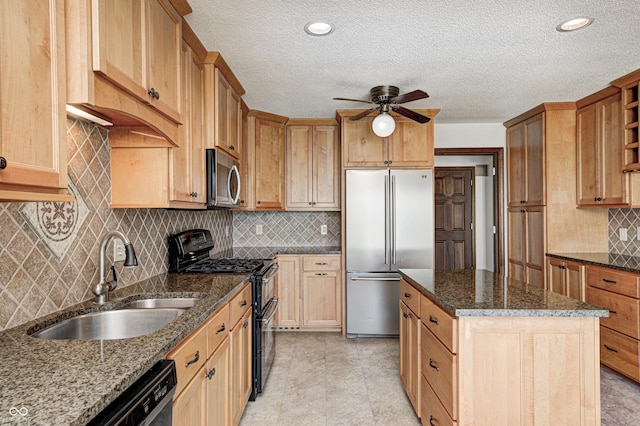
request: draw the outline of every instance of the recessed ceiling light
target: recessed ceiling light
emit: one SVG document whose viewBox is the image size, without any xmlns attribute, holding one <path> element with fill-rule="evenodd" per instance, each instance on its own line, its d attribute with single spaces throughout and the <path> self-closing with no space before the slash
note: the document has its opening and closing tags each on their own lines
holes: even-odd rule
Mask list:
<svg viewBox="0 0 640 426">
<path fill-rule="evenodd" d="M 305 32 L 311 35 L 318 36 L 322 36 L 330 34 L 334 29 L 332 25 L 328 23 L 322 22 L 312 22 L 305 25 Z"/>
<path fill-rule="evenodd" d="M 593 22 L 594 18 L 583 17 L 578 18 L 574 18 L 566 21 L 557 26 L 556 30 L 560 32 L 568 32 L 578 30 L 584 28 L 588 26 Z"/>
</svg>

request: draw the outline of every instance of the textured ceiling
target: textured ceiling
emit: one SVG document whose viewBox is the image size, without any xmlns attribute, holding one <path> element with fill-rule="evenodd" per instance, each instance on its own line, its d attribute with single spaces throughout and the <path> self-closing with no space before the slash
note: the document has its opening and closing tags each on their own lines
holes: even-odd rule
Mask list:
<svg viewBox="0 0 640 426">
<path fill-rule="evenodd" d="M 194 11 L 185 18 L 208 50 L 221 52 L 246 91 L 244 98 L 249 107 L 291 117 L 334 117 L 336 109 L 363 108 L 365 104 L 331 100 L 335 97 L 366 99 L 370 88 L 379 85 L 397 85 L 402 93 L 418 89 L 427 91 L 431 98 L 404 105 L 410 108 L 440 108 L 436 121 L 441 123 L 502 122 L 543 102 L 554 101 L 574 101 L 605 87 L 614 79 L 640 68 L 640 0 L 519 0 L 503 1 L 435 0 L 379 0 L 357 1 L 331 0 L 280 0 L 260 1 L 238 0 L 188 0 Z M 590 27 L 571 33 L 559 33 L 555 29 L 560 22 L 577 16 L 589 16 L 596 19 Z M 303 29 L 306 23 L 318 20 L 334 23 L 335 31 L 327 37 L 308 36 Z"/>
</svg>

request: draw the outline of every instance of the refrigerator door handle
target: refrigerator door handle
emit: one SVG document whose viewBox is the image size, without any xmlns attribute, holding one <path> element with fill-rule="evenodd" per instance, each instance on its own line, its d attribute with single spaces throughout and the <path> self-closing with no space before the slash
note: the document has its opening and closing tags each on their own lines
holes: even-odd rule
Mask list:
<svg viewBox="0 0 640 426">
<path fill-rule="evenodd" d="M 364 277 L 355 276 L 351 277 L 352 282 L 353 281 L 400 281 L 400 277 L 395 278 L 393 277 L 384 277 L 380 278 L 374 277 Z"/>
<path fill-rule="evenodd" d="M 392 264 L 396 265 L 396 178 L 394 174 L 391 177 L 391 254 L 391 260 Z"/>
<path fill-rule="evenodd" d="M 389 186 L 390 186 L 388 173 L 385 177 L 385 245 L 384 249 L 385 261 L 385 265 L 389 264 L 389 257 L 390 249 L 389 251 L 390 233 L 390 205 Z"/>
</svg>

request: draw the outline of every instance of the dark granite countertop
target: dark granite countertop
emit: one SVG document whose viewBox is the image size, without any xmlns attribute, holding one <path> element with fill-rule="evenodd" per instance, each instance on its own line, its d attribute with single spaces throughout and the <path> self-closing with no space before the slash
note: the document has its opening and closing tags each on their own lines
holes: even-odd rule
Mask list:
<svg viewBox="0 0 640 426">
<path fill-rule="evenodd" d="M 299 247 L 233 247 L 233 257 L 246 258 L 254 258 L 269 259 L 279 255 L 289 254 L 292 255 L 317 254 L 341 254 L 341 247 L 337 246 L 321 247 L 323 246 L 303 246 Z"/>
<path fill-rule="evenodd" d="M 598 253 L 547 253 L 547 256 L 573 261 L 577 261 L 596 266 L 600 266 L 640 274 L 640 257 L 602 252 Z"/>
<path fill-rule="evenodd" d="M 590 316 L 595 317 L 608 317 L 608 311 L 580 301 L 528 285 L 516 280 L 485 270 L 436 271 L 429 269 L 401 269 L 400 272 L 403 277 L 425 295 L 453 316 L 516 316 L 541 317 L 545 316 L 564 317 Z"/>
<path fill-rule="evenodd" d="M 110 302 L 101 306 L 89 301 L 0 333 L 0 425 L 84 425 L 134 382 L 219 307 L 232 298 L 249 278 L 249 274 L 170 274 L 157 276 L 117 290 L 110 295 Z M 202 301 L 159 330 L 146 336 L 117 340 L 88 341 L 52 340 L 37 339 L 27 334 L 43 325 L 58 322 L 57 318 L 101 310 L 109 310 L 137 298 L 138 294 L 155 297 L 169 296 L 204 297 Z M 28 412 L 23 418 L 12 407 Z"/>
</svg>

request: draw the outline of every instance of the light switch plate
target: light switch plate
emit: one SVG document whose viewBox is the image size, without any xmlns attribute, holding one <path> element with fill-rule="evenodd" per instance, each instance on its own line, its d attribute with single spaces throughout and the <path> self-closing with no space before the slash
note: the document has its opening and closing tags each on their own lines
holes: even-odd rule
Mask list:
<svg viewBox="0 0 640 426">
<path fill-rule="evenodd" d="M 627 232 L 627 228 L 619 228 L 619 239 L 622 241 L 627 241 L 628 237 Z"/>
<path fill-rule="evenodd" d="M 114 241 L 113 250 L 114 250 L 113 255 L 114 261 L 124 261 L 126 257 L 125 251 L 124 244 L 121 239 L 117 238 L 114 238 L 113 241 Z"/>
<path fill-rule="evenodd" d="M 262 235 L 263 233 L 263 225 L 259 224 L 257 226 L 256 224 L 256 229 L 255 231 L 256 235 Z"/>
<path fill-rule="evenodd" d="M 327 225 L 323 224 L 322 226 L 321 224 L 320 231 L 321 235 L 327 235 Z"/>
</svg>

